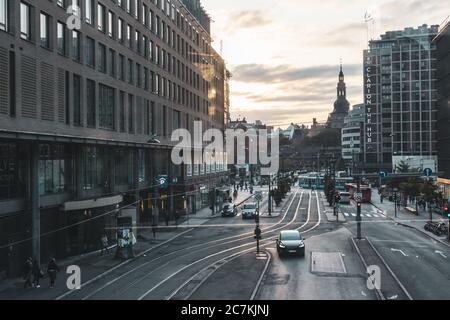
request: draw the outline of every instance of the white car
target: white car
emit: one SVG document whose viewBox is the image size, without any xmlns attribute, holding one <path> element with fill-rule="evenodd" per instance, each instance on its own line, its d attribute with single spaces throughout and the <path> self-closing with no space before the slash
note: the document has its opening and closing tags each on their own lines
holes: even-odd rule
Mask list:
<svg viewBox="0 0 450 320">
<path fill-rule="evenodd" d="M 349 192 L 340 192 L 339 195 L 340 195 L 340 199 L 339 203 L 344 204 L 349 204 L 350 202 L 350 200 L 351 196 Z"/>
<path fill-rule="evenodd" d="M 254 219 L 257 214 L 257 207 L 255 203 L 244 203 L 242 207 L 242 218 L 245 219 Z"/>
</svg>

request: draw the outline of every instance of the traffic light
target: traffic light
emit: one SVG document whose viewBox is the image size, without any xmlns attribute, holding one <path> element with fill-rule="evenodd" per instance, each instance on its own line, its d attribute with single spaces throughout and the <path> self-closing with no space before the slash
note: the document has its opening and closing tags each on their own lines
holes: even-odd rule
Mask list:
<svg viewBox="0 0 450 320">
<path fill-rule="evenodd" d="M 447 217 L 450 218 L 450 216 L 449 207 L 447 206 L 445 207 L 444 208 L 444 212 Z"/>
</svg>

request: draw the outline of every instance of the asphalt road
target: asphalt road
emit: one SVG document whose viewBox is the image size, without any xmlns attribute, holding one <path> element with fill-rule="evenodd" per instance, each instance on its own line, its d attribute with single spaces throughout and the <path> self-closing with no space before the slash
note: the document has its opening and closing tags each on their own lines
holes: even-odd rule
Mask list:
<svg viewBox="0 0 450 320">
<path fill-rule="evenodd" d="M 427 299 L 450 299 L 450 248 L 431 239 L 422 233 L 414 229 L 396 224 L 395 222 L 379 214 L 377 218 L 372 215 L 378 211 L 375 207 L 369 204 L 363 204 L 362 209 L 363 216 L 362 227 L 362 235 L 369 238 L 376 249 L 411 296 L 414 299 L 422 300 Z M 346 228 L 354 235 L 356 235 L 356 222 L 351 214 L 351 218 L 347 217 Z M 345 212 L 356 214 L 356 208 L 352 205 L 342 209 Z M 373 216 L 368 218 L 367 214 Z"/>
<path fill-rule="evenodd" d="M 255 252 L 255 242 L 253 238 L 254 222 L 250 220 L 242 220 L 242 217 L 238 216 L 233 218 L 217 218 L 202 226 L 191 230 L 180 237 L 128 264 L 111 272 L 97 281 L 84 286 L 79 290 L 61 298 L 68 299 L 167 299 L 171 298 L 193 278 L 198 278 L 201 274 L 217 265 L 231 260 L 238 255 Z M 309 196 L 310 191 L 293 190 L 287 202 L 287 209 L 277 218 L 260 220 L 264 238 L 261 242 L 262 247 L 266 244 L 273 244 L 275 237 L 281 229 L 290 228 L 308 228 L 317 223 L 316 219 L 308 219 L 308 204 L 314 197 Z"/>
<path fill-rule="evenodd" d="M 280 216 L 260 219 L 263 238 L 260 243 L 262 253 L 257 256 L 253 231 L 255 227 L 254 220 L 243 220 L 240 215 L 230 218 L 215 218 L 198 227 L 187 226 L 179 227 L 182 234 L 126 264 L 109 271 L 95 281 L 82 285 L 81 289 L 67 292 L 53 298 L 82 300 L 109 299 L 135 300 L 186 299 L 248 299 L 289 300 L 304 299 L 319 300 L 364 299 L 378 299 L 374 291 L 368 289 L 366 271 L 351 241 L 351 237 L 356 236 L 356 208 L 354 204 L 342 206 L 341 210 L 347 219 L 345 223 L 328 222 L 324 216 L 323 193 L 294 187 L 284 202 Z M 384 216 L 374 206 L 362 204 L 362 231 L 371 241 L 386 263 L 413 299 L 450 299 L 449 248 L 412 229 L 398 225 Z M 298 229 L 306 239 L 306 257 L 287 257 L 280 259 L 276 251 L 275 240 L 281 230 Z M 260 206 L 267 206 L 267 197 Z"/>
</svg>

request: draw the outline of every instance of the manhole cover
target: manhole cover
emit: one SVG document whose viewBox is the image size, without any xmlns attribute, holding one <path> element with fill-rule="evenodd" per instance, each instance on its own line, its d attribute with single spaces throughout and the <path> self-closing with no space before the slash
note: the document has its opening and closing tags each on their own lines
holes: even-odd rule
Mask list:
<svg viewBox="0 0 450 320">
<path fill-rule="evenodd" d="M 311 272 L 316 273 L 323 273 L 342 274 L 346 274 L 347 272 L 342 256 L 341 252 L 312 252 L 311 257 Z"/>
</svg>

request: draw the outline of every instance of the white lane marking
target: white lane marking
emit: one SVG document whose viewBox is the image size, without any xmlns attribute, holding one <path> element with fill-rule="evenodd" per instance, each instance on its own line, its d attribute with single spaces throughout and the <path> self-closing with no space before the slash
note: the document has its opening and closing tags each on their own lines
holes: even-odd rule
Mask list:
<svg viewBox="0 0 450 320">
<path fill-rule="evenodd" d="M 365 216 L 368 217 L 373 217 L 371 215 L 366 213 Z"/>
<path fill-rule="evenodd" d="M 400 252 L 403 256 L 408 257 L 408 255 L 406 253 L 399 249 L 391 248 L 390 250 L 394 252 Z"/>
<path fill-rule="evenodd" d="M 372 213 L 372 216 L 377 218 L 381 217 L 376 214 Z"/>
<path fill-rule="evenodd" d="M 356 214 L 352 213 L 350 214 L 354 217 L 358 216 Z"/>
<path fill-rule="evenodd" d="M 233 247 L 211 254 L 206 256 L 187 265 L 186 265 L 177 271 L 173 273 L 161 281 L 141 295 L 137 300 L 142 300 L 148 295 L 163 284 L 181 272 L 200 262 L 201 262 L 215 256 L 234 250 L 244 247 L 248 246 L 250 244 L 246 243 L 238 246 Z M 288 224 L 288 225 L 294 222 L 298 214 L 299 207 L 302 200 L 303 191 L 300 196 L 300 199 L 293 218 Z M 293 198 L 288 207 L 286 211 L 285 216 L 289 210 L 295 198 L 296 193 Z M 282 226 L 269 231 L 272 232 L 285 228 L 285 226 Z M 236 254 L 241 254 L 254 249 L 251 248 L 239 252 Z M 309 205 L 311 201 L 311 191 L 310 194 Z M 267 238 L 269 239 L 274 238 L 278 237 L 277 236 Z M 237 255 L 233 254 L 229 257 Z M 307 224 L 306 221 L 303 226 Z M 319 219 L 320 221 L 320 216 Z"/>
<path fill-rule="evenodd" d="M 349 215 L 348 213 L 344 213 L 344 214 L 347 218 Z"/>
<path fill-rule="evenodd" d="M 447 258 L 447 256 L 441 251 L 436 250 L 435 253 L 441 255 L 443 258 Z"/>
</svg>

